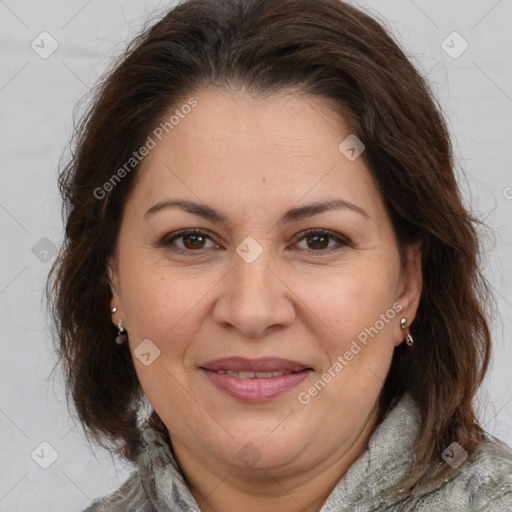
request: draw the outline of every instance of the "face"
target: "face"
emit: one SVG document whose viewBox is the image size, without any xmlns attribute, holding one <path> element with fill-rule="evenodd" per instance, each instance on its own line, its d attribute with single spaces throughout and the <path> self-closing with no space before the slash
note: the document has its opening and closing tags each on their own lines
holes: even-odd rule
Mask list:
<svg viewBox="0 0 512 512">
<path fill-rule="evenodd" d="M 402 270 L 396 240 L 388 214 L 362 157 L 349 159 L 338 146 L 352 132 L 326 101 L 289 92 L 263 99 L 251 98 L 238 91 L 209 90 L 194 95 L 198 104 L 163 137 L 143 160 L 135 188 L 126 203 L 116 250 L 111 262 L 113 324 L 121 319 L 127 331 L 136 371 L 146 396 L 168 428 L 175 451 L 180 457 L 200 460 L 242 472 L 250 470 L 249 458 L 258 459 L 256 467 L 282 474 L 329 463 L 361 450 L 375 425 L 376 405 L 395 347 L 404 340 L 399 318 L 413 322 L 421 287 L 419 247 L 406 247 L 407 266 Z"/>
</svg>

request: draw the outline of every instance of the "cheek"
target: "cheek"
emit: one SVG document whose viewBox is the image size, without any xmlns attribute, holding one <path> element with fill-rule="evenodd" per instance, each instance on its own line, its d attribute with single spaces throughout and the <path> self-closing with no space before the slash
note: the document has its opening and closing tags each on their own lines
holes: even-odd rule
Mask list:
<svg viewBox="0 0 512 512">
<path fill-rule="evenodd" d="M 184 279 L 175 272 L 171 272 L 167 269 L 155 267 L 146 268 L 142 265 L 123 282 L 123 303 L 130 335 L 139 337 L 152 339 L 158 344 L 164 343 L 167 334 L 172 335 L 173 330 L 178 330 L 185 319 L 199 302 L 208 286 L 207 280 L 198 280 Z"/>
<path fill-rule="evenodd" d="M 318 319 L 318 324 L 324 326 L 328 338 L 335 339 L 334 343 L 339 346 L 340 342 L 347 343 L 354 339 L 365 329 L 374 325 L 376 321 L 392 307 L 395 299 L 395 288 L 390 272 L 376 266 L 369 265 L 365 268 L 361 267 L 344 268 L 337 272 L 330 271 L 328 280 L 318 279 L 311 279 L 301 287 L 302 291 L 297 295 L 307 297 L 305 302 Z"/>
<path fill-rule="evenodd" d="M 201 328 L 205 296 L 216 280 L 211 283 L 207 277 L 193 279 L 175 271 L 171 272 L 169 268 L 145 267 L 141 265 L 123 285 L 123 300 L 126 315 L 129 320 L 128 330 L 130 346 L 139 380 L 144 391 L 153 407 L 160 412 L 166 411 L 170 404 L 183 411 L 189 403 L 189 396 L 179 383 L 186 381 L 186 374 L 189 367 L 185 364 L 196 339 L 200 339 L 196 332 Z M 137 347 L 147 338 L 159 348 L 159 354 L 148 367 L 137 360 Z"/>
<path fill-rule="evenodd" d="M 179 368 L 186 370 L 190 365 L 190 358 L 194 356 L 198 345 L 207 337 L 209 328 L 207 323 L 215 300 L 222 286 L 222 278 L 225 273 L 204 268 L 172 268 L 167 265 L 144 265 L 139 262 L 135 272 L 129 273 L 123 285 L 123 304 L 128 322 L 127 327 L 132 351 L 143 340 L 148 338 L 156 344 L 166 358 L 166 365 L 172 365 L 177 372 Z"/>
</svg>

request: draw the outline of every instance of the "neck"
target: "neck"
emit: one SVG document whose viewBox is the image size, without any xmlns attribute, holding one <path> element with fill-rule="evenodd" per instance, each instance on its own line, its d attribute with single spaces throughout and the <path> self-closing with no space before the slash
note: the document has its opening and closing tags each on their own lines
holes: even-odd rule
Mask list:
<svg viewBox="0 0 512 512">
<path fill-rule="evenodd" d="M 373 408 L 370 412 L 362 428 L 336 450 L 319 463 L 311 464 L 304 463 L 304 468 L 297 465 L 288 472 L 281 468 L 277 471 L 260 469 L 242 470 L 222 464 L 217 460 L 207 458 L 203 454 L 192 451 L 173 438 L 174 452 L 193 496 L 199 507 L 201 512 L 237 512 L 246 509 L 249 503 L 251 512 L 266 512 L 270 510 L 278 510 L 282 512 L 318 512 L 340 479 L 365 449 L 376 425 L 377 409 Z"/>
</svg>

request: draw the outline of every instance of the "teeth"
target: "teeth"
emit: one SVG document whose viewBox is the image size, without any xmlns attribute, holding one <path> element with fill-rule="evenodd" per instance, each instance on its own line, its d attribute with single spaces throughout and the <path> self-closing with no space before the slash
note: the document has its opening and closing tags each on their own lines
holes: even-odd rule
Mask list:
<svg viewBox="0 0 512 512">
<path fill-rule="evenodd" d="M 255 372 L 255 377 L 258 378 L 269 378 L 275 376 L 279 376 L 274 374 L 280 374 L 278 373 L 284 374 L 281 372 Z"/>
<path fill-rule="evenodd" d="M 256 378 L 259 379 L 275 377 L 286 375 L 293 373 L 293 372 L 284 371 L 276 372 L 260 372 L 242 371 L 222 370 L 218 370 L 217 373 L 222 374 L 226 374 L 242 379 L 252 379 Z"/>
<path fill-rule="evenodd" d="M 233 373 L 238 374 L 238 377 L 242 379 L 250 379 L 255 378 L 255 374 L 254 372 L 246 371 L 238 371 L 240 372 L 235 372 Z"/>
</svg>

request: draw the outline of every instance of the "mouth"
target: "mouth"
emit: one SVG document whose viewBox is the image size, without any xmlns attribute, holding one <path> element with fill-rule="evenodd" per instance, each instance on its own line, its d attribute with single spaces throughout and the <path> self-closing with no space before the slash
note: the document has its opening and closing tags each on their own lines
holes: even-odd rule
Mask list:
<svg viewBox="0 0 512 512">
<path fill-rule="evenodd" d="M 233 398 L 253 402 L 268 400 L 279 396 L 294 388 L 313 372 L 312 368 L 300 362 L 278 358 L 265 358 L 253 360 L 236 357 L 231 357 L 207 362 L 200 366 L 200 370 L 215 387 Z"/>
<path fill-rule="evenodd" d="M 281 358 L 271 357 L 255 359 L 249 359 L 238 357 L 229 357 L 210 361 L 205 363 L 200 367 L 208 370 L 218 372 L 226 372 L 230 371 L 234 372 L 263 373 L 273 372 L 290 373 L 297 373 L 311 367 L 300 362 Z"/>
</svg>

